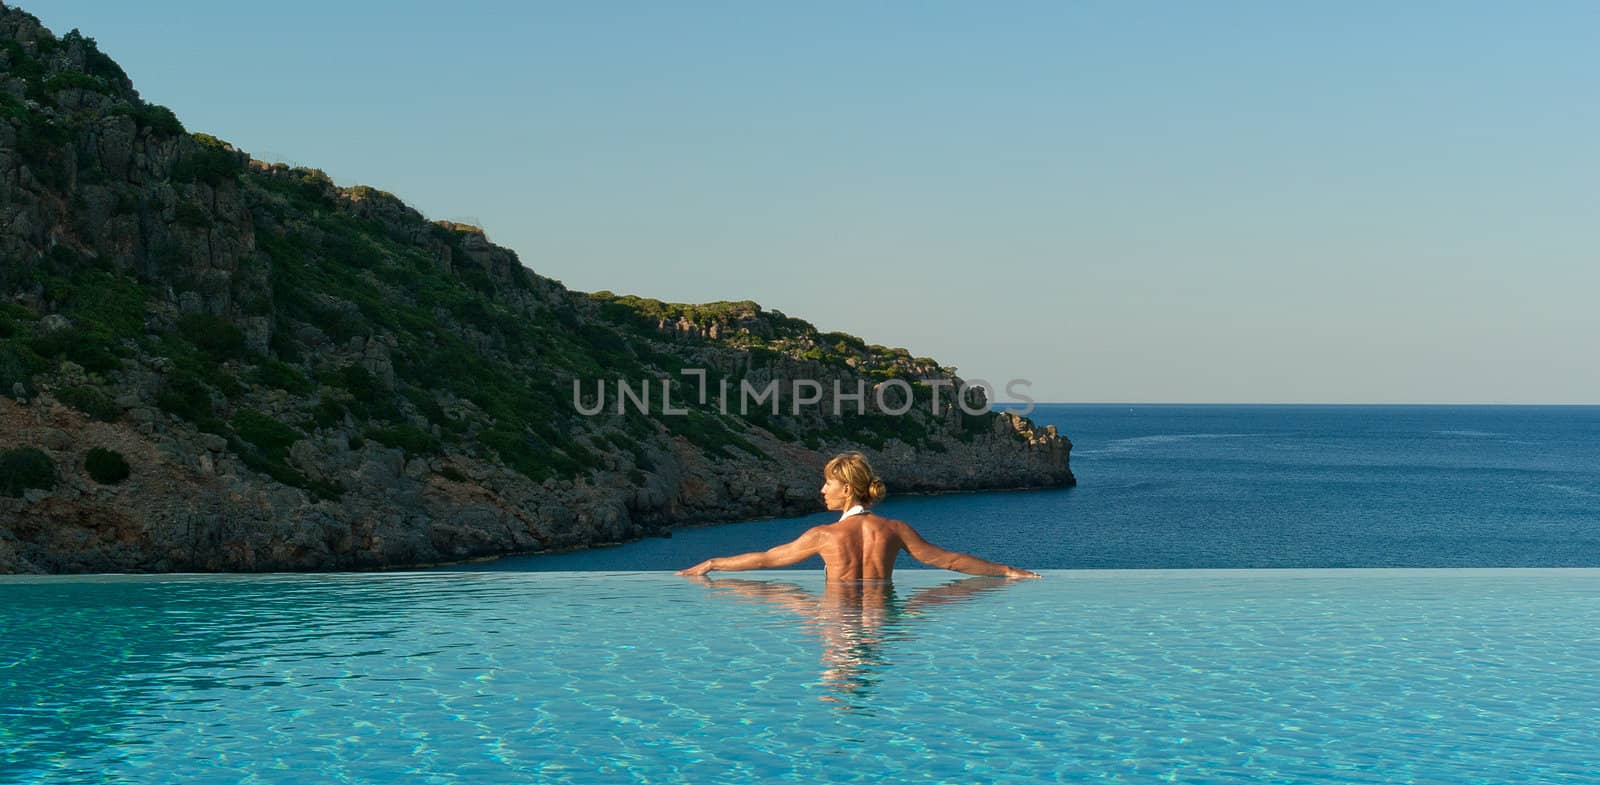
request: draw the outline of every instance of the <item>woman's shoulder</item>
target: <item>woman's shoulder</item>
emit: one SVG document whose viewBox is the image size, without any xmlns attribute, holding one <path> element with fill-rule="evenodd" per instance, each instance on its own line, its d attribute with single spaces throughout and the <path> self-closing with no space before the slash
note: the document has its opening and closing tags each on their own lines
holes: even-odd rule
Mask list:
<svg viewBox="0 0 1600 785">
<path fill-rule="evenodd" d="M 894 528 L 907 527 L 908 525 L 903 521 L 896 519 L 886 517 L 870 511 L 862 516 L 863 522 L 872 525 L 881 527 Z"/>
</svg>

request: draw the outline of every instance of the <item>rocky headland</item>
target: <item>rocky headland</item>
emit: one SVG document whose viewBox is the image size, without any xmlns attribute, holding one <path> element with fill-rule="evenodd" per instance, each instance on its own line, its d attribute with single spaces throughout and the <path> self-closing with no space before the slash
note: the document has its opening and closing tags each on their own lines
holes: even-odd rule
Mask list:
<svg viewBox="0 0 1600 785">
<path fill-rule="evenodd" d="M 339 187 L 318 170 L 261 161 L 217 138 L 187 131 L 171 111 L 143 101 L 122 69 L 77 30 L 57 37 L 24 10 L 0 8 L 0 573 L 384 569 L 591 545 L 669 533 L 674 526 L 818 512 L 821 465 L 836 452 L 860 449 L 882 470 L 892 493 L 1051 487 L 1072 484 L 1069 440 L 1020 416 L 986 411 L 980 389 L 954 400 L 961 378 L 935 361 L 815 326 L 750 302 L 687 304 L 572 290 L 531 270 L 473 226 L 429 220 L 391 194 L 365 187 Z M 866 391 L 864 413 L 831 407 L 833 386 Z M 777 398 L 740 411 L 737 392 L 777 382 Z M 618 394 L 618 383 L 649 391 L 645 407 Z M 825 390 L 821 405 L 792 406 L 807 390 Z M 726 408 L 716 398 L 724 382 L 735 392 Z"/>
</svg>

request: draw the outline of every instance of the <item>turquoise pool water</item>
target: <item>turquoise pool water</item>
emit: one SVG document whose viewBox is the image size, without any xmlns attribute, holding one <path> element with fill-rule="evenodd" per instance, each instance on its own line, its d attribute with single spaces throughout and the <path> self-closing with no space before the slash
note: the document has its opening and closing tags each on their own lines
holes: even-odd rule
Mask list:
<svg viewBox="0 0 1600 785">
<path fill-rule="evenodd" d="M 905 572 L 893 583 L 826 590 L 817 573 L 745 573 L 701 584 L 662 573 L 430 573 L 294 576 L 0 577 L 0 781 L 38 783 L 452 783 L 1045 782 L 1594 782 L 1600 739 L 1600 570 L 1060 571 L 1015 584 L 927 571 Z"/>
</svg>

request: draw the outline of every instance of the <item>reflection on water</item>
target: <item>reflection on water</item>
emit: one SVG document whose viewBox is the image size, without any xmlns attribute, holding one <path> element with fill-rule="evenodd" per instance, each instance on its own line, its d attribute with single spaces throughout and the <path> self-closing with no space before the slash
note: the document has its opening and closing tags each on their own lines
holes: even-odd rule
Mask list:
<svg viewBox="0 0 1600 785">
<path fill-rule="evenodd" d="M 976 596 L 1017 582 L 1013 579 L 994 577 L 971 577 L 917 590 L 908 598 L 902 598 L 889 580 L 829 581 L 820 595 L 789 582 L 732 578 L 701 578 L 695 580 L 725 596 L 768 604 L 793 613 L 822 644 L 820 683 L 827 689 L 821 699 L 839 704 L 840 709 L 859 710 L 870 709 L 868 701 L 891 664 L 886 652 L 891 641 L 911 639 L 910 624 L 924 617 L 933 607 L 966 601 Z"/>
</svg>

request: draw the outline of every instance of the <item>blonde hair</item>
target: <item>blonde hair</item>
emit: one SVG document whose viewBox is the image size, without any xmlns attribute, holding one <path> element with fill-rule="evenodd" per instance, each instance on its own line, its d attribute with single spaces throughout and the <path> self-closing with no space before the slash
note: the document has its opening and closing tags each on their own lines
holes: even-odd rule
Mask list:
<svg viewBox="0 0 1600 785">
<path fill-rule="evenodd" d="M 864 506 L 870 506 L 879 502 L 886 496 L 887 490 L 885 485 L 873 469 L 864 455 L 858 452 L 849 452 L 839 454 L 828 462 L 823 470 L 825 478 L 836 479 L 846 486 L 855 501 Z"/>
</svg>

